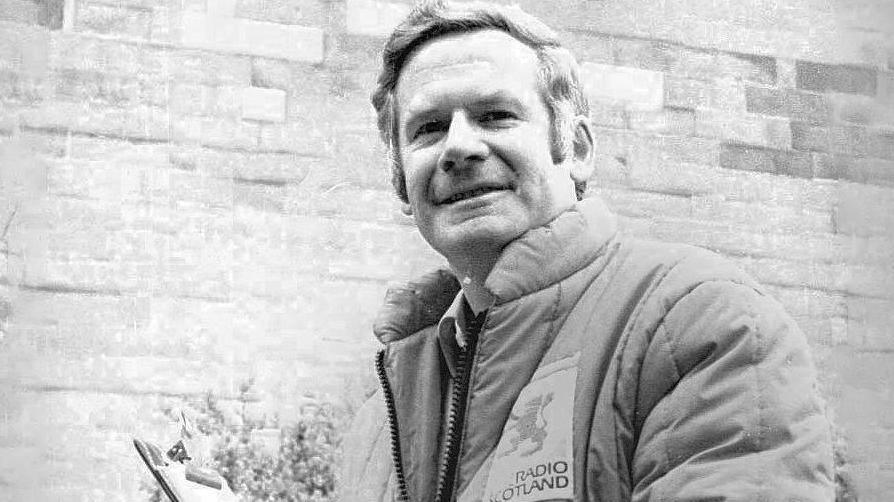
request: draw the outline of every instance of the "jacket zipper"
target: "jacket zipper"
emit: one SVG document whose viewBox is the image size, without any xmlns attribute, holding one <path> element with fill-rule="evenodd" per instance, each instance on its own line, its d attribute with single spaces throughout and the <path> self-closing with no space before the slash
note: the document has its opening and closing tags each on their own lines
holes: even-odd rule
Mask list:
<svg viewBox="0 0 894 502">
<path fill-rule="evenodd" d="M 403 467 L 399 438 L 399 433 L 396 409 L 394 398 L 393 391 L 387 378 L 384 361 L 385 349 L 378 351 L 375 364 L 377 374 L 383 389 L 383 393 L 385 401 L 388 419 L 390 434 L 390 441 L 391 451 L 398 487 L 398 502 L 410 502 L 407 485 Z"/>
<path fill-rule="evenodd" d="M 457 359 L 458 372 L 457 381 L 452 388 L 448 411 L 446 436 L 444 452 L 439 465 L 437 490 L 435 501 L 440 502 L 448 502 L 452 501 L 461 444 L 472 366 L 477 339 L 477 334 L 469 337 L 466 347 L 460 349 Z"/>
</svg>

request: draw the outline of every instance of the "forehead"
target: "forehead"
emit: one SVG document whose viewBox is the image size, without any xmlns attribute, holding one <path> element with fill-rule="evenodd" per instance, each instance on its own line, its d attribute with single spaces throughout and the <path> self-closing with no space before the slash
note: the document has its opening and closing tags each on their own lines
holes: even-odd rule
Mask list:
<svg viewBox="0 0 894 502">
<path fill-rule="evenodd" d="M 517 93 L 539 95 L 537 72 L 540 64 L 534 50 L 505 32 L 490 29 L 466 33 L 453 34 L 436 39 L 427 43 L 413 53 L 400 73 L 396 91 L 397 102 L 400 109 L 411 110 L 421 102 L 447 94 L 472 95 L 476 94 Z"/>
</svg>

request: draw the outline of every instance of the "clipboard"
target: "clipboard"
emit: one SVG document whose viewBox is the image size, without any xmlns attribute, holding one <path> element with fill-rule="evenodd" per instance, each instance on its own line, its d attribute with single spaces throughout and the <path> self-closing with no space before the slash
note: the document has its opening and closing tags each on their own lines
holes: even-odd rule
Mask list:
<svg viewBox="0 0 894 502">
<path fill-rule="evenodd" d="M 221 475 L 214 470 L 195 466 L 189 463 L 189 458 L 181 441 L 176 444 L 166 453 L 154 443 L 134 438 L 133 443 L 138 453 L 164 492 L 171 502 L 219 502 L 237 500 Z"/>
</svg>

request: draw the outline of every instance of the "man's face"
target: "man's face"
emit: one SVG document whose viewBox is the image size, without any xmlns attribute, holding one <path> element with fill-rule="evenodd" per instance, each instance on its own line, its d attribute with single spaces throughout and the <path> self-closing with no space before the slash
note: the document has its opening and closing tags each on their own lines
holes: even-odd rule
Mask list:
<svg viewBox="0 0 894 502">
<path fill-rule="evenodd" d="M 553 164 L 550 148 L 550 118 L 540 92 L 537 57 L 533 50 L 505 33 L 493 29 L 439 38 L 424 45 L 410 58 L 400 75 L 396 92 L 398 120 L 398 148 L 406 181 L 409 204 L 420 232 L 432 247 L 447 257 L 501 248 L 528 230 L 545 224 L 577 201 L 569 161 Z"/>
</svg>

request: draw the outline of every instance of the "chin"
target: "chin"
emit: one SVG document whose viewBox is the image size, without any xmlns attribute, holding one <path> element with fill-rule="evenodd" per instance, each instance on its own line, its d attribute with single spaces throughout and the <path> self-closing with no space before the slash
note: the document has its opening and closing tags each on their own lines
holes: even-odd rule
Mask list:
<svg viewBox="0 0 894 502">
<path fill-rule="evenodd" d="M 524 233 L 520 226 L 503 221 L 494 221 L 490 218 L 476 218 L 441 233 L 436 238 L 437 243 L 431 243 L 435 249 L 442 249 L 448 253 L 452 252 L 467 253 L 479 250 L 483 253 L 501 249 Z"/>
</svg>

